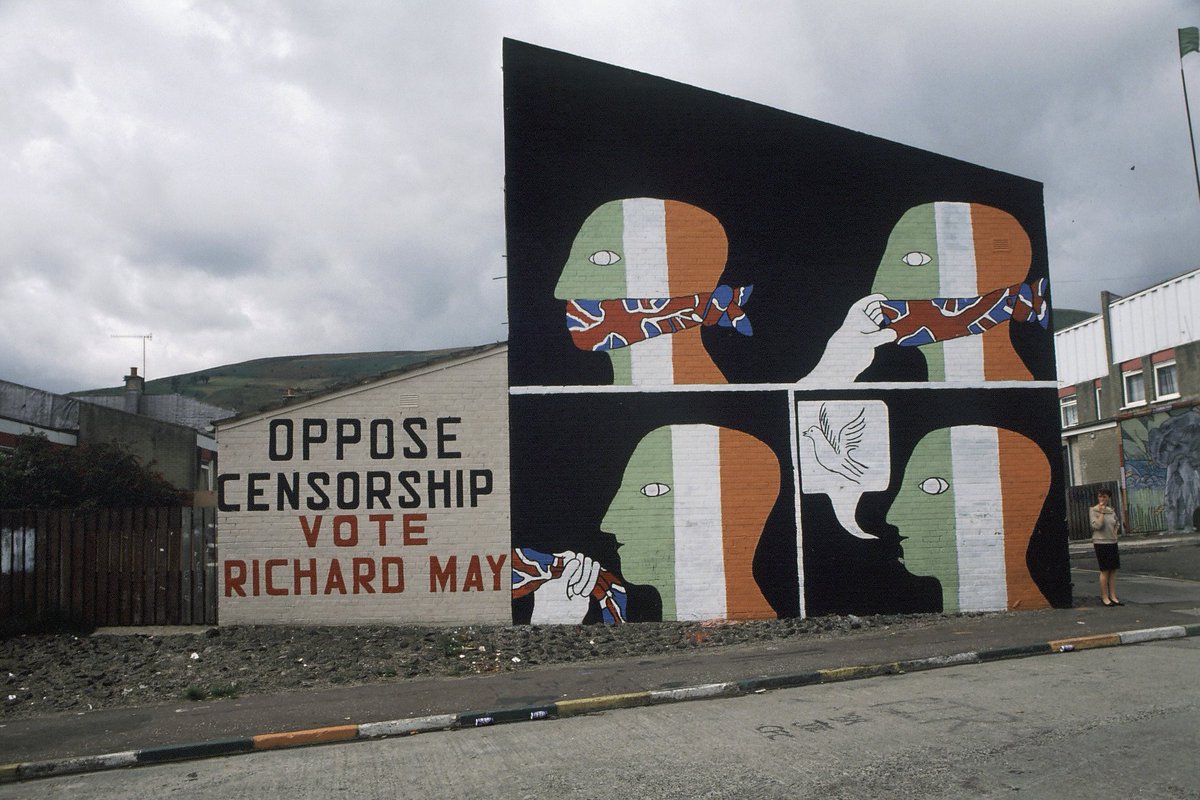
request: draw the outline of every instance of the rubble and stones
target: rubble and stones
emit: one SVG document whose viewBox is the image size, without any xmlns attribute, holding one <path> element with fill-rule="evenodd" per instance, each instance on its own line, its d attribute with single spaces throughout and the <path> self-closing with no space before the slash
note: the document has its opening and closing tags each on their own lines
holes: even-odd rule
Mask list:
<svg viewBox="0 0 1200 800">
<path fill-rule="evenodd" d="M 945 618 L 937 614 L 840 616 L 729 623 L 713 622 L 638 623 L 620 626 L 464 626 L 445 628 L 405 626 L 229 626 L 184 633 L 98 632 L 91 635 L 27 634 L 0 640 L 0 720 L 101 709 L 407 680 L 430 676 L 465 676 L 497 672 L 538 669 L 540 665 L 634 657 L 797 637 L 829 637 L 894 626 L 923 626 Z"/>
</svg>

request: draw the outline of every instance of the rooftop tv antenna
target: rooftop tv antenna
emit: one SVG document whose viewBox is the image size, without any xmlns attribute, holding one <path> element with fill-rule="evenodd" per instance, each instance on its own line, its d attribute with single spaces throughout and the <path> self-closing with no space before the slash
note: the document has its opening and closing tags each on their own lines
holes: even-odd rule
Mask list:
<svg viewBox="0 0 1200 800">
<path fill-rule="evenodd" d="M 136 338 L 142 340 L 142 378 L 146 379 L 146 341 L 152 339 L 152 333 L 145 334 L 110 334 L 110 338 Z"/>
</svg>

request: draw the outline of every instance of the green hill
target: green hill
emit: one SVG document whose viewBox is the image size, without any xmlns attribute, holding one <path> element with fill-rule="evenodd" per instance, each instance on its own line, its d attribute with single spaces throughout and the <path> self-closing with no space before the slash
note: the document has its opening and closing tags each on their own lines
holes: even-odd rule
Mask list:
<svg viewBox="0 0 1200 800">
<path fill-rule="evenodd" d="M 1051 315 L 1054 331 L 1058 331 L 1076 324 L 1097 315 L 1096 312 L 1085 311 L 1065 308 L 1055 308 L 1051 310 Z"/>
<path fill-rule="evenodd" d="M 278 404 L 289 389 L 301 397 L 412 367 L 422 363 L 469 352 L 476 347 L 435 350 L 324 354 L 263 358 L 147 381 L 145 389 L 147 395 L 180 394 L 240 413 L 248 412 Z M 112 387 L 71 394 L 121 394 L 124 387 Z"/>
</svg>

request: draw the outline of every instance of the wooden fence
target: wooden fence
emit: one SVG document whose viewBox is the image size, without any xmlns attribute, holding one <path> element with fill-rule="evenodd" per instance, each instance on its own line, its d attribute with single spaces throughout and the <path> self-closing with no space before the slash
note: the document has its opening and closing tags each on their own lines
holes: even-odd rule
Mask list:
<svg viewBox="0 0 1200 800">
<path fill-rule="evenodd" d="M 197 624 L 217 623 L 216 536 L 215 509 L 166 508 L 81 511 L 0 511 L 0 621 L 57 619 L 94 627 Z"/>
</svg>

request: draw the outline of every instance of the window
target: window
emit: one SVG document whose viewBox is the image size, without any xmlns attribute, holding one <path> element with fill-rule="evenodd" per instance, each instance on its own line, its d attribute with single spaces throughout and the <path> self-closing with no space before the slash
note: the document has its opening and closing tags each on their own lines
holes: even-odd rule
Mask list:
<svg viewBox="0 0 1200 800">
<path fill-rule="evenodd" d="M 1071 395 L 1060 399 L 1061 422 L 1063 428 L 1069 427 L 1077 425 L 1079 421 L 1076 395 Z"/>
<path fill-rule="evenodd" d="M 1156 399 L 1167 399 L 1179 397 L 1178 385 L 1176 378 L 1176 366 L 1174 361 L 1170 361 L 1154 365 L 1155 389 Z"/>
<path fill-rule="evenodd" d="M 1144 405 L 1146 401 L 1144 378 L 1143 372 L 1140 369 L 1135 371 L 1125 372 L 1123 377 L 1125 396 L 1125 407 L 1140 405 Z"/>
</svg>

